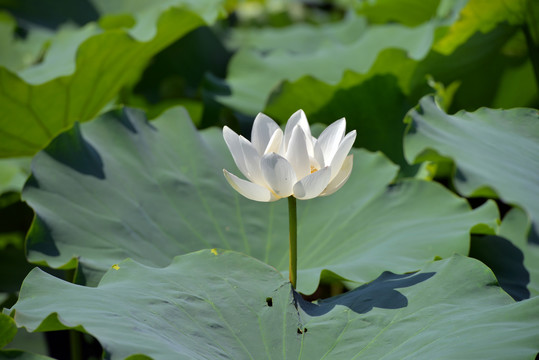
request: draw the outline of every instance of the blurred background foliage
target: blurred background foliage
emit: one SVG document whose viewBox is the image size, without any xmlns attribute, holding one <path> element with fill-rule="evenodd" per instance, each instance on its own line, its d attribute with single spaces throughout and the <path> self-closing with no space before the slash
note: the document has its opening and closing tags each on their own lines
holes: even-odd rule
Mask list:
<svg viewBox="0 0 539 360">
<path fill-rule="evenodd" d="M 138 1 L 76 0 L 0 0 L 0 297 L 3 307 L 12 306 L 23 278 L 32 267 L 25 259 L 24 238 L 33 217 L 32 211 L 19 197 L 30 170 L 31 157 L 46 146 L 54 137 L 77 122 L 89 121 L 105 111 L 123 105 L 144 109 L 151 120 L 173 106 L 184 105 L 198 128 L 228 125 L 247 135 L 255 114 L 262 111 L 282 123 L 298 108 L 303 108 L 311 122 L 330 123 L 341 117 L 347 117 L 349 129 L 356 128 L 359 134 L 355 146 L 382 152 L 401 168 L 400 177 L 415 176 L 435 179 L 454 190 L 451 180 L 453 165 L 447 159 L 429 167 L 408 164 L 403 153 L 404 117 L 425 94 L 433 93 L 448 114 L 461 110 L 474 111 L 481 107 L 500 108 L 539 107 L 539 4 L 532 0 L 337 0 L 333 1 L 313 0 L 194 0 Z M 20 340 L 15 344 L 46 355 L 43 335 L 36 335 L 34 340 Z M 472 241 L 472 251 L 476 257 L 486 259 L 493 254 L 481 254 L 481 236 Z M 499 202 L 503 214 L 511 207 Z M 50 350 L 49 355 L 63 357 Z"/>
</svg>

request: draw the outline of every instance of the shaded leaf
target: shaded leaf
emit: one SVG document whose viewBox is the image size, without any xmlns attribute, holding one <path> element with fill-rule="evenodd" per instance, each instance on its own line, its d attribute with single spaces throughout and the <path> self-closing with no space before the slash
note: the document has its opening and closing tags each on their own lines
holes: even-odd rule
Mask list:
<svg viewBox="0 0 539 360">
<path fill-rule="evenodd" d="M 371 283 L 346 294 L 314 304 L 305 302 L 292 291 L 289 283 L 274 269 L 252 258 L 237 253 L 206 250 L 177 257 L 165 268 L 150 268 L 128 260 L 109 270 L 97 287 L 82 287 L 68 283 L 34 269 L 23 285 L 19 302 L 14 306 L 16 323 L 38 331 L 68 328 L 82 328 L 97 338 L 111 359 L 120 359 L 137 354 L 160 358 L 193 359 L 251 359 L 260 358 L 321 359 L 383 358 L 448 359 L 469 357 L 495 359 L 529 359 L 537 353 L 539 340 L 537 298 L 516 303 L 496 286 L 493 274 L 480 262 L 460 256 L 428 264 L 417 274 L 398 275 L 385 273 Z"/>
</svg>

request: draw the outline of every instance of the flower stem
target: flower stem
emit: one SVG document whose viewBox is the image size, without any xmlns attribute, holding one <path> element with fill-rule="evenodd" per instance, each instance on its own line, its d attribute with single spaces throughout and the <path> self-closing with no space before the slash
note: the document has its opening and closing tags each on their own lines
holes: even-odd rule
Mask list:
<svg viewBox="0 0 539 360">
<path fill-rule="evenodd" d="M 289 278 L 292 285 L 295 290 L 297 283 L 297 217 L 296 202 L 296 198 L 292 196 L 288 197 L 289 221 L 289 244 L 290 248 L 289 261 Z"/>
</svg>

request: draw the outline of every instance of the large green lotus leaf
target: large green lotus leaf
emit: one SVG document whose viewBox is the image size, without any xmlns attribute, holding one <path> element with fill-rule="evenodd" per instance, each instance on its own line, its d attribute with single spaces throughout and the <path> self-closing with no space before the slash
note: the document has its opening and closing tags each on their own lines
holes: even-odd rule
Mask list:
<svg viewBox="0 0 539 360">
<path fill-rule="evenodd" d="M 218 128 L 200 132 L 196 130 L 183 109 L 176 108 L 164 113 L 158 120 L 148 123 L 141 112 L 126 108 L 122 111 L 111 112 L 91 122 L 76 127 L 56 138 L 46 149 L 34 157 L 32 174 L 23 191 L 23 197 L 37 214 L 27 237 L 28 260 L 54 267 L 73 267 L 77 258 L 90 283 L 94 283 L 111 265 L 129 257 L 146 264 L 164 266 L 176 255 L 206 248 L 222 248 L 240 251 L 253 256 L 285 272 L 288 268 L 288 217 L 285 200 L 269 203 L 259 203 L 243 198 L 228 185 L 222 173 L 223 167 L 239 174 Z M 398 169 L 381 154 L 354 149 L 354 169 L 348 183 L 334 195 L 298 203 L 299 268 L 298 281 L 300 291 L 310 294 L 317 288 L 321 270 L 328 269 L 352 281 L 367 282 L 384 270 L 399 272 L 416 270 L 425 262 L 437 256 L 446 257 L 456 252 L 467 255 L 470 229 L 479 223 L 492 224 L 498 216 L 493 202 L 473 212 L 467 203 L 435 183 L 419 181 L 404 181 L 388 187 Z"/>
<path fill-rule="evenodd" d="M 138 13 L 134 15 L 137 22 L 132 30 L 119 27 L 103 31 L 93 22 L 80 29 L 59 33 L 41 64 L 26 69 L 16 74 L 0 66 L 0 157 L 31 155 L 41 149 L 56 135 L 77 121 L 86 121 L 95 117 L 103 107 L 116 97 L 120 89 L 136 79 L 151 57 L 177 39 L 196 27 L 204 24 L 203 15 L 172 6 L 172 2 L 167 2 L 169 8 L 165 12 L 161 6 L 150 6 L 144 16 Z M 209 13 L 213 14 L 218 7 L 213 0 L 199 1 L 196 9 L 206 6 Z M 153 34 L 151 38 L 143 37 L 144 42 L 134 36 L 144 32 L 139 29 L 147 30 L 144 35 Z M 177 6 L 182 5 L 183 1 L 173 1 Z"/>
<path fill-rule="evenodd" d="M 462 111 L 450 116 L 439 108 L 432 97 L 427 96 L 421 99 L 419 107 L 409 112 L 406 121 L 410 124 L 404 140 L 405 157 L 411 162 L 434 160 L 440 156 L 451 158 L 456 163 L 456 171 L 454 175 L 454 183 L 458 191 L 466 196 L 493 197 L 499 196 L 506 203 L 519 205 L 527 211 L 535 225 L 535 232 L 539 234 L 539 202 L 536 195 L 539 191 L 539 156 L 539 113 L 534 109 L 496 110 L 485 108 L 472 112 Z"/>
<path fill-rule="evenodd" d="M 516 303 L 496 285 L 496 279 L 487 267 L 475 260 L 460 256 L 427 264 L 421 272 L 401 275 L 385 272 L 372 282 L 343 295 L 324 300 L 317 304 L 306 302 L 293 292 L 288 281 L 272 267 L 239 253 L 204 250 L 176 257 L 167 268 L 151 268 L 128 259 L 107 272 L 97 287 L 78 286 L 53 277 L 39 270 L 34 270 L 23 283 L 19 301 L 13 307 L 17 324 L 33 331 L 47 331 L 68 328 L 83 330 L 97 338 L 111 359 L 121 359 L 135 355 L 145 355 L 157 359 L 173 358 L 178 359 L 378 359 L 384 358 L 443 359 L 469 358 L 482 359 L 532 359 L 539 350 L 539 297 Z"/>
</svg>

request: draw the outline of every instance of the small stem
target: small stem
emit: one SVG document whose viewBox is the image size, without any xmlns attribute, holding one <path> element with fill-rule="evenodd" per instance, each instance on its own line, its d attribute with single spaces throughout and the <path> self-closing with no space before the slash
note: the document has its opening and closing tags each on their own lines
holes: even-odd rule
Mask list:
<svg viewBox="0 0 539 360">
<path fill-rule="evenodd" d="M 82 360 L 83 356 L 82 355 L 82 340 L 81 333 L 75 330 L 69 330 L 70 347 L 71 359 L 74 360 Z M 76 277 L 76 273 L 77 269 L 66 270 L 66 277 L 71 283 L 75 283 Z"/>
<path fill-rule="evenodd" d="M 292 196 L 288 197 L 289 219 L 289 242 L 290 246 L 289 263 L 289 278 L 292 285 L 295 290 L 297 283 L 297 217 L 296 202 L 296 198 Z"/>
</svg>

